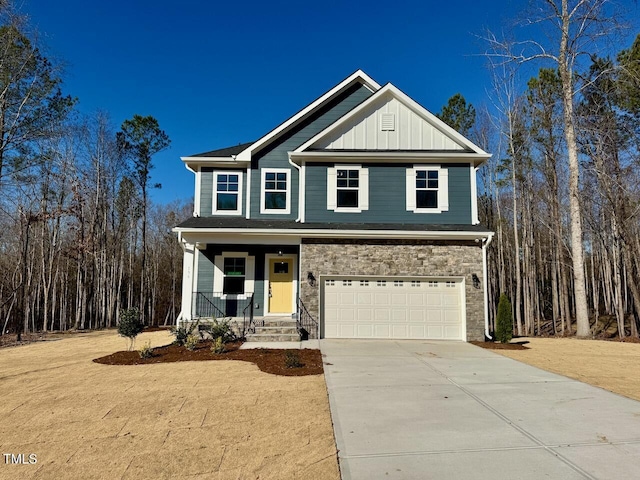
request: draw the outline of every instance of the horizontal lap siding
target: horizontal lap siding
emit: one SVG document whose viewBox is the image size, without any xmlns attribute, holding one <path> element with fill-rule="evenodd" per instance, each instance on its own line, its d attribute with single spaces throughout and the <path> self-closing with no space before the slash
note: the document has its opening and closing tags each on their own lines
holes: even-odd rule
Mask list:
<svg viewBox="0 0 640 480">
<path fill-rule="evenodd" d="M 239 200 L 242 206 L 242 216 L 246 212 L 244 207 L 246 195 L 246 183 L 247 177 L 246 172 L 246 168 L 238 168 L 228 169 L 208 167 L 202 167 L 200 176 L 201 180 L 200 189 L 200 217 L 212 216 L 213 200 L 214 184 L 213 186 L 214 171 L 238 171 L 242 172 L 242 191 Z"/>
<path fill-rule="evenodd" d="M 251 218 L 294 219 L 298 217 L 298 191 L 299 180 L 298 170 L 291 165 L 288 160 L 288 152 L 294 150 L 341 117 L 370 96 L 372 92 L 359 84 L 349 89 L 318 112 L 303 122 L 297 127 L 257 154 L 252 161 L 251 200 Z M 263 168 L 287 168 L 291 170 L 291 211 L 290 215 L 266 214 L 260 214 L 261 175 L 259 171 Z"/>
<path fill-rule="evenodd" d="M 360 213 L 341 213 L 327 210 L 327 168 L 334 164 L 325 164 L 309 163 L 306 167 L 306 199 L 305 222 L 384 223 L 441 224 L 471 224 L 471 190 L 469 165 L 451 164 L 439 164 L 448 169 L 449 201 L 449 210 L 441 213 L 414 213 L 406 210 L 406 172 L 413 164 L 390 165 L 362 163 L 363 167 L 369 168 L 369 209 Z"/>
</svg>

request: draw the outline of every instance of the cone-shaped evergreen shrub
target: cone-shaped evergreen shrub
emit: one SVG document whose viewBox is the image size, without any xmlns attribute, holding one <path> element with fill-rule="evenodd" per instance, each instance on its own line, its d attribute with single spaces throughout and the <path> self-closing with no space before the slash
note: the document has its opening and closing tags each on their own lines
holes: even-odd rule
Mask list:
<svg viewBox="0 0 640 480">
<path fill-rule="evenodd" d="M 512 338 L 513 331 L 512 312 L 512 306 L 508 298 L 505 294 L 501 294 L 499 301 L 497 314 L 495 335 L 496 339 L 502 343 L 508 343 Z"/>
</svg>

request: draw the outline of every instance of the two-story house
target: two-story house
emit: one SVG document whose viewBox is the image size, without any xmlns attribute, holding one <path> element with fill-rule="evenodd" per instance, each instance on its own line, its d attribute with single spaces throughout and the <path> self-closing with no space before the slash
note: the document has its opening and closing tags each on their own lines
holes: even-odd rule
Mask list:
<svg viewBox="0 0 640 480">
<path fill-rule="evenodd" d="M 459 134 L 391 84 L 381 85 L 359 70 L 261 138 L 253 142 L 181 158 L 195 177 L 194 216 L 176 227 L 184 252 L 183 297 L 179 322 L 189 322 L 198 317 L 227 316 L 245 320 L 251 316 L 268 326 L 270 318 L 297 318 L 310 337 L 482 340 L 487 332 L 486 247 L 493 234 L 478 224 L 476 171 L 491 156 Z"/>
</svg>

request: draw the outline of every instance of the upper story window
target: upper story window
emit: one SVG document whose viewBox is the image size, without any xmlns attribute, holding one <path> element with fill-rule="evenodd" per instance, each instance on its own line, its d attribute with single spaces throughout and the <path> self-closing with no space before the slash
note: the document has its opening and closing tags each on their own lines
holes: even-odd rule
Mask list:
<svg viewBox="0 0 640 480">
<path fill-rule="evenodd" d="M 242 212 L 242 172 L 214 172 L 214 179 L 213 212 L 215 214 L 240 215 Z"/>
<path fill-rule="evenodd" d="M 333 168 L 328 168 L 327 173 L 327 209 L 337 212 L 360 212 L 364 210 L 368 210 L 369 205 L 369 192 L 368 169 L 362 167 L 358 165 L 337 165 Z"/>
<path fill-rule="evenodd" d="M 437 166 L 414 166 L 414 168 L 407 169 L 406 186 L 406 210 L 417 213 L 440 213 L 448 210 L 448 170 Z"/>
<path fill-rule="evenodd" d="M 291 186 L 289 169 L 262 169 L 261 174 L 261 204 L 260 213 L 290 214 L 290 196 Z"/>
</svg>

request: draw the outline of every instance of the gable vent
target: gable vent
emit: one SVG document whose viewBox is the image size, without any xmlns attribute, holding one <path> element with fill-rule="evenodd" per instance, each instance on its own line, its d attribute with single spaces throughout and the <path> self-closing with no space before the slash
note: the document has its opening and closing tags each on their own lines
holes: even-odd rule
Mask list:
<svg viewBox="0 0 640 480">
<path fill-rule="evenodd" d="M 391 113 L 385 113 L 381 114 L 381 130 L 384 131 L 394 131 L 395 129 L 395 114 Z"/>
</svg>

